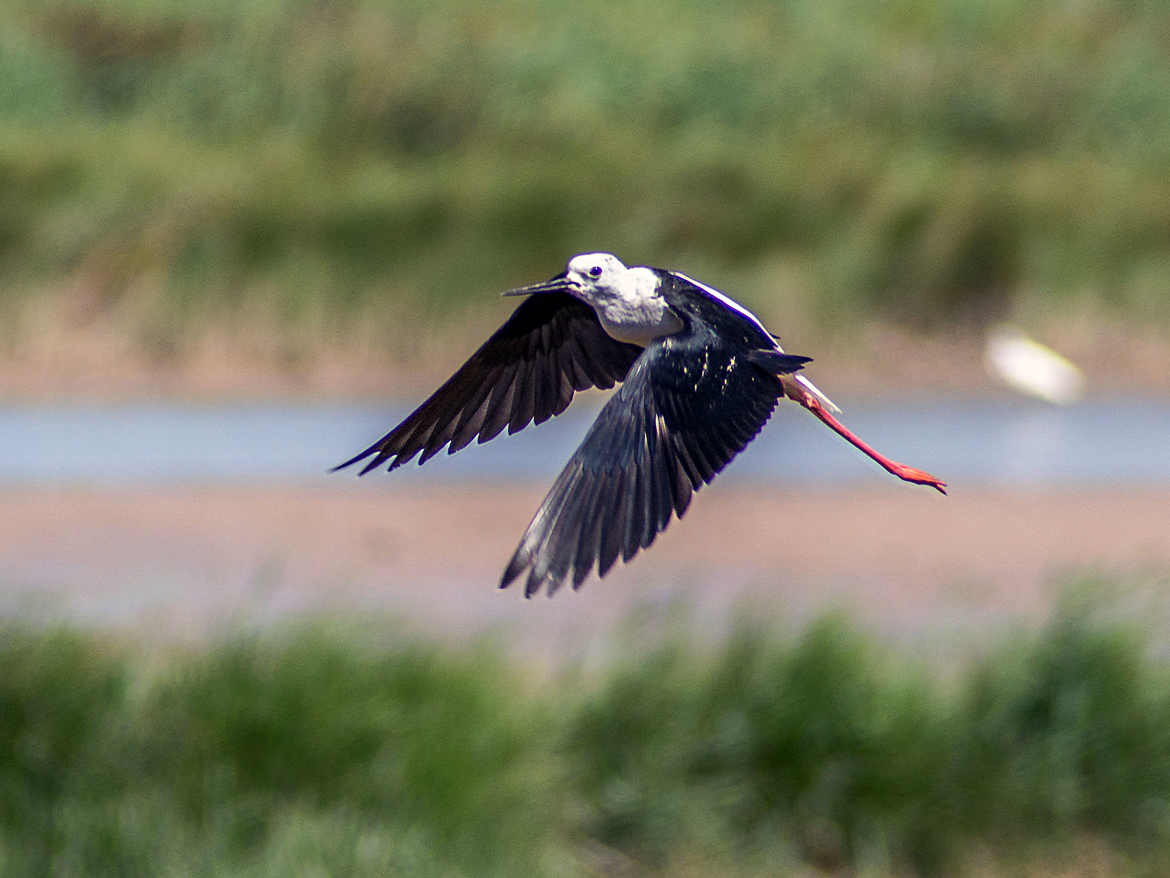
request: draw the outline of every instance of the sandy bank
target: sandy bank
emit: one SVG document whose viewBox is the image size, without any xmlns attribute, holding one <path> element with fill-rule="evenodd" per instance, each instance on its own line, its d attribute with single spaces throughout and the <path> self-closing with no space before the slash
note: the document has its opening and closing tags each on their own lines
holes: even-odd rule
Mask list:
<svg viewBox="0 0 1170 878">
<path fill-rule="evenodd" d="M 1041 617 L 1068 576 L 1088 570 L 1147 579 L 1170 571 L 1170 500 L 1165 491 L 961 492 L 948 498 L 898 485 L 862 491 L 758 492 L 709 487 L 648 553 L 601 581 L 589 580 L 582 591 L 526 601 L 518 590 L 497 591 L 498 575 L 540 498 L 540 490 L 443 487 L 409 493 L 380 481 L 329 489 L 229 488 L 154 491 L 14 490 L 0 493 L 0 603 L 6 612 L 146 628 L 164 636 L 197 636 L 310 611 L 389 614 L 423 630 L 459 637 L 495 629 L 520 648 L 540 653 L 587 650 L 605 640 L 634 609 L 679 605 L 700 625 L 721 630 L 726 617 L 745 602 L 793 623 L 830 608 L 847 608 L 865 623 L 896 637 L 947 643 L 1011 621 Z"/>
</svg>

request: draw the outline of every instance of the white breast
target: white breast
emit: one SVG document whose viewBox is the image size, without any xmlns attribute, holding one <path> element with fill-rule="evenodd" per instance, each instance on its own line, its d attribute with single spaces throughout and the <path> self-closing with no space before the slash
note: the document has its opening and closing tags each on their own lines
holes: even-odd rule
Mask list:
<svg viewBox="0 0 1170 878">
<path fill-rule="evenodd" d="M 619 295 L 609 295 L 592 303 L 606 332 L 617 340 L 645 346 L 657 338 L 680 331 L 684 327 L 681 319 L 671 310 L 657 290 L 659 281 L 654 273 L 644 268 L 633 268 L 624 273 L 622 288 Z"/>
<path fill-rule="evenodd" d="M 605 307 L 599 310 L 599 318 L 603 327 L 609 335 L 620 341 L 646 346 L 657 338 L 677 332 L 683 328 L 682 321 L 662 302 L 652 309 L 643 309 L 632 311 L 622 308 Z"/>
</svg>

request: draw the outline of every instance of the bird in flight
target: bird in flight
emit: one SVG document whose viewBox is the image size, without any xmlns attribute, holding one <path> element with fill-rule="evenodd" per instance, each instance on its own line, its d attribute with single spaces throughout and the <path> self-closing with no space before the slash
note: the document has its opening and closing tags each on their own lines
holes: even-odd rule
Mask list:
<svg viewBox="0 0 1170 878">
<path fill-rule="evenodd" d="M 709 482 L 758 434 L 782 397 L 796 402 L 896 477 L 945 492 L 946 484 L 935 476 L 888 459 L 860 440 L 833 416 L 839 409 L 799 371 L 811 358 L 788 354 L 754 314 L 722 293 L 679 272 L 647 267 L 628 267 L 610 253 L 590 253 L 573 256 L 564 271 L 549 280 L 504 293 L 525 298 L 508 320 L 438 389 L 398 426 L 335 470 L 368 460 L 360 476 L 383 465 L 391 471 L 417 455 L 420 465 L 445 448 L 449 454 L 496 437 L 506 427 L 511 434 L 563 412 L 578 391 L 622 385 L 606 404 L 535 514 L 503 574 L 499 587 L 506 587 L 527 571 L 525 593 L 529 598 L 544 588 L 551 597 L 569 577 L 577 590 L 593 570 L 605 577 L 620 556 L 627 563 L 688 508 L 693 493 Z"/>
</svg>

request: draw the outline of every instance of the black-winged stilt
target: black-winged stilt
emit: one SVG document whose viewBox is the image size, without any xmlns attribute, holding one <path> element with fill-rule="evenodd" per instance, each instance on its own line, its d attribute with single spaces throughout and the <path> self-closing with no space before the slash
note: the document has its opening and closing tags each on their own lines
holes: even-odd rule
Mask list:
<svg viewBox="0 0 1170 878">
<path fill-rule="evenodd" d="M 504 293 L 528 297 L 504 324 L 449 379 L 398 426 L 336 470 L 370 458 L 360 475 L 387 463 L 390 471 L 418 455 L 420 465 L 445 447 L 453 454 L 475 439 L 485 443 L 507 427 L 510 434 L 564 411 L 577 391 L 623 384 L 602 410 L 537 511 L 501 579 L 504 588 L 527 570 L 525 594 L 530 597 L 544 587 L 551 596 L 569 576 L 577 589 L 594 568 L 604 577 L 620 555 L 626 563 L 687 509 L 693 492 L 709 482 L 757 435 L 783 396 L 797 402 L 895 476 L 945 492 L 945 483 L 930 474 L 890 460 L 869 447 L 834 418 L 835 404 L 798 371 L 811 358 L 787 354 L 755 315 L 719 291 L 677 272 L 647 267 L 627 267 L 610 253 L 592 253 L 573 256 L 564 272 L 547 281 Z"/>
</svg>

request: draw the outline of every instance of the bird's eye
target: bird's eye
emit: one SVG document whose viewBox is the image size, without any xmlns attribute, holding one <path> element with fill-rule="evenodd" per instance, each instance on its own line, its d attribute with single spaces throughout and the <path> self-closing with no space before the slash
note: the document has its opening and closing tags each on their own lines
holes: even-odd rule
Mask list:
<svg viewBox="0 0 1170 878">
<path fill-rule="evenodd" d="M 590 276 L 595 278 L 600 276 L 602 272 L 602 268 L 595 265 L 589 269 Z"/>
</svg>

